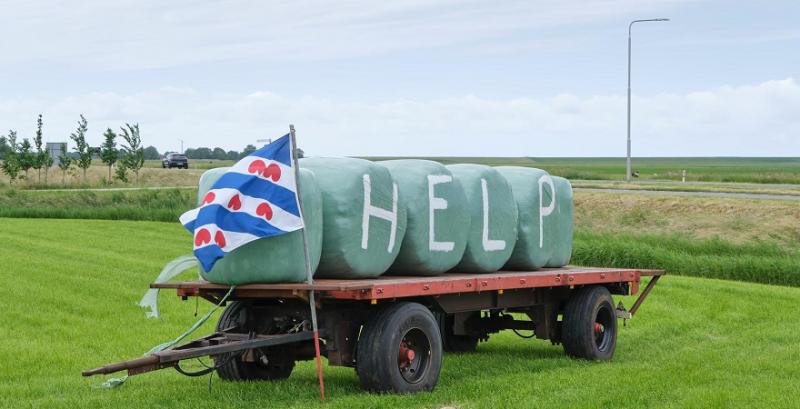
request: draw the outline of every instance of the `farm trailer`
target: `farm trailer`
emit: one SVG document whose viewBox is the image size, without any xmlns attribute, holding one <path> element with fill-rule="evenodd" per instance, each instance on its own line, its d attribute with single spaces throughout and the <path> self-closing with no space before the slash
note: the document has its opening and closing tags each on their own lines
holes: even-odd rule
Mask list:
<svg viewBox="0 0 800 409">
<path fill-rule="evenodd" d="M 309 290 L 315 290 L 322 343 L 322 355 L 327 357 L 329 365 L 355 367 L 363 389 L 376 392 L 409 393 L 432 390 L 438 382 L 443 351 L 466 352 L 474 350 L 479 342 L 502 330 L 532 331 L 529 336 L 561 344 L 569 356 L 590 360 L 610 360 L 614 354 L 617 338 L 618 318 L 631 319 L 664 271 L 653 270 L 569 267 L 544 269 L 530 272 L 499 272 L 488 274 L 446 274 L 434 277 L 383 276 L 375 279 L 317 279 L 312 283 L 253 284 L 237 286 L 230 293 L 213 334 L 176 347 L 135 359 L 84 371 L 84 377 L 126 370 L 130 376 L 169 367 L 187 375 L 201 375 L 216 371 L 221 379 L 233 381 L 273 380 L 289 378 L 296 361 L 314 359 L 315 352 L 308 305 Z M 150 284 L 151 288 L 174 289 L 182 299 L 198 296 L 219 305 L 231 287 L 201 281 Z M 191 373 L 180 366 L 180 361 L 209 355 L 214 360 L 214 366 Z M 614 304 L 611 295 L 636 295 L 643 276 L 650 280 L 630 309 Z"/>
</svg>

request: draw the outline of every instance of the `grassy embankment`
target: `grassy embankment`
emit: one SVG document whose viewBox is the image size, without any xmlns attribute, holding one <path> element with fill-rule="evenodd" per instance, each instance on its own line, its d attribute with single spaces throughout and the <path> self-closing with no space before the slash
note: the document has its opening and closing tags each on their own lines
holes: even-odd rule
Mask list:
<svg viewBox="0 0 800 409">
<path fill-rule="evenodd" d="M 624 195 L 601 193 L 575 193 L 575 248 L 572 263 L 584 265 L 650 268 L 663 268 L 673 274 L 678 274 L 800 286 L 800 203 L 787 201 Z M 148 220 L 176 223 L 179 215 L 195 205 L 195 191 L 191 189 L 153 191 L 81 192 L 37 192 L 0 190 L 0 217 L 15 217 Z"/>
<path fill-rule="evenodd" d="M 161 295 L 163 321 L 147 320 L 135 304 L 163 263 L 188 251 L 189 236 L 175 223 L 75 220 L 0 219 L 3 263 L 0 277 L 7 286 L 0 323 L 5 335 L 0 347 L 0 407 L 103 408 L 293 407 L 298 408 L 418 408 L 597 407 L 633 408 L 650 407 L 741 407 L 788 408 L 796 406 L 796 380 L 800 378 L 800 350 L 796 346 L 800 322 L 790 317 L 800 316 L 800 289 L 794 288 L 671 276 L 661 281 L 634 320 L 621 330 L 615 358 L 611 363 L 589 363 L 565 358 L 560 347 L 541 341 L 519 339 L 511 333 L 498 334 L 479 346 L 477 354 L 445 355 L 441 380 L 435 392 L 411 396 L 372 395 L 361 392 L 353 369 L 325 367 L 328 403 L 319 404 L 313 363 L 300 363 L 288 381 L 226 384 L 215 377 L 209 389 L 206 379 L 187 378 L 168 370 L 131 378 L 123 387 L 109 391 L 95 388 L 104 378 L 80 378 L 79 371 L 115 360 L 137 357 L 154 345 L 173 338 L 194 322 L 195 302 L 181 302 L 173 293 Z M 209 304 L 202 302 L 199 313 L 209 310 Z M 212 331 L 208 323 L 197 334 Z"/>
</svg>

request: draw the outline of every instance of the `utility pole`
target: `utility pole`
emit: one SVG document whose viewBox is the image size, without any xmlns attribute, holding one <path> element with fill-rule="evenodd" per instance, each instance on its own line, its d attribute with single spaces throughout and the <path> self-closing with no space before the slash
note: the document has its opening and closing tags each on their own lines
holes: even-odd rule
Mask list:
<svg viewBox="0 0 800 409">
<path fill-rule="evenodd" d="M 627 105 L 627 145 L 626 168 L 626 181 L 630 181 L 632 173 L 631 172 L 631 30 L 634 23 L 645 22 L 665 22 L 670 20 L 666 18 L 658 18 L 654 19 L 633 20 L 629 25 L 628 46 L 628 70 Z"/>
</svg>

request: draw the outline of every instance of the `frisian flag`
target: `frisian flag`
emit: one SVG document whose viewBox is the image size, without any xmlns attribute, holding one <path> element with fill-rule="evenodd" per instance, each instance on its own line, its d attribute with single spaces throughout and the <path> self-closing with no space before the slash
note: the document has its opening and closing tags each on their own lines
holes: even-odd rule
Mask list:
<svg viewBox="0 0 800 409">
<path fill-rule="evenodd" d="M 301 229 L 304 225 L 298 203 L 296 182 L 292 158 L 293 147 L 291 137 L 287 134 L 240 160 L 218 179 L 204 197 L 200 206 L 181 215 L 180 222 L 194 235 L 194 254 L 205 271 L 210 271 L 216 262 L 235 249 L 260 238 L 279 235 Z"/>
</svg>

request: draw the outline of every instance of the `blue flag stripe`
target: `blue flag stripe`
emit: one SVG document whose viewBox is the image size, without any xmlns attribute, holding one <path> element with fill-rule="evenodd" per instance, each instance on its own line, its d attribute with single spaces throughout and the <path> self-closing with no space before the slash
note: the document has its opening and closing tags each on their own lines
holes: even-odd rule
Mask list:
<svg viewBox="0 0 800 409">
<path fill-rule="evenodd" d="M 203 247 L 194 250 L 195 257 L 199 260 L 202 267 L 205 272 L 209 272 L 213 267 L 217 260 L 224 257 L 227 253 L 215 244 L 214 244 Z"/>
<path fill-rule="evenodd" d="M 201 226 L 208 224 L 215 224 L 220 229 L 227 232 L 246 233 L 266 237 L 286 233 L 286 231 L 280 229 L 270 224 L 264 219 L 258 218 L 246 213 L 240 212 L 231 212 L 226 207 L 215 204 L 207 206 L 200 210 L 196 219 L 184 226 L 191 232 L 194 232 L 195 228 Z"/>
<path fill-rule="evenodd" d="M 288 166 L 292 166 L 290 135 L 287 134 L 282 137 L 254 152 L 249 154 L 249 156 L 256 156 L 282 163 Z"/>
<path fill-rule="evenodd" d="M 239 190 L 244 195 L 266 200 L 278 207 L 291 214 L 299 217 L 300 213 L 297 204 L 297 200 L 294 192 L 283 187 L 261 179 L 255 176 L 236 173 L 225 173 L 214 184 L 212 189 L 230 188 Z"/>
</svg>

